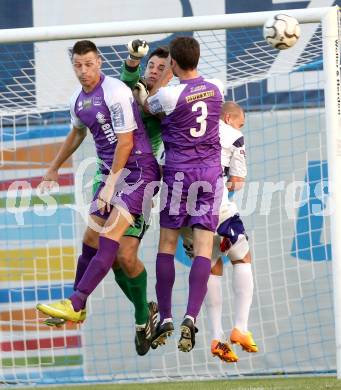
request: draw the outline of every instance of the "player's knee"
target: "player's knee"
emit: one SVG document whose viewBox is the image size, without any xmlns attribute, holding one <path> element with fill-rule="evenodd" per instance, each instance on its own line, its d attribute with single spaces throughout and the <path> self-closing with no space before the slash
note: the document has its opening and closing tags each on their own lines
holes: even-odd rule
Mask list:
<svg viewBox="0 0 341 390">
<path fill-rule="evenodd" d="M 99 238 L 99 233 L 89 228 L 87 228 L 84 234 L 83 238 L 83 242 L 87 245 L 93 248 L 98 248 Z"/>
<path fill-rule="evenodd" d="M 135 268 L 137 260 L 137 252 L 133 249 L 135 248 L 120 248 L 117 254 L 116 259 L 116 263 L 117 263 L 129 273 L 133 272 L 134 268 Z"/>
<path fill-rule="evenodd" d="M 166 240 L 160 241 L 159 246 L 159 252 L 166 253 L 175 253 L 177 245 L 177 240 L 169 239 Z"/>
<path fill-rule="evenodd" d="M 221 257 L 220 257 L 215 261 L 212 260 L 211 273 L 212 275 L 221 276 L 223 275 L 223 262 Z"/>
<path fill-rule="evenodd" d="M 247 263 L 251 263 L 251 259 L 252 260 L 250 252 L 248 252 L 243 258 L 235 260 L 231 260 L 232 265 L 233 264 L 244 263 L 246 264 Z"/>
</svg>

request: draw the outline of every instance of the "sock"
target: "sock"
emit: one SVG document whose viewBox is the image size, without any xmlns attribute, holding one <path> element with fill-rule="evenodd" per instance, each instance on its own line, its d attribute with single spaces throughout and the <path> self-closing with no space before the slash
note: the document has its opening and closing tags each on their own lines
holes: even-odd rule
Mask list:
<svg viewBox="0 0 341 390">
<path fill-rule="evenodd" d="M 75 311 L 77 311 L 77 312 L 85 308 L 87 297 L 87 295 L 80 292 L 76 290 L 71 296 L 70 299 L 72 303 L 72 305 Z"/>
<path fill-rule="evenodd" d="M 165 318 L 172 318 L 171 307 L 172 293 L 172 289 L 174 284 L 175 278 L 175 272 L 174 255 L 162 253 L 158 253 L 156 261 L 156 292 L 158 303 L 160 319 L 161 324 Z"/>
<path fill-rule="evenodd" d="M 115 276 L 115 280 L 127 298 L 133 303 L 133 301 L 130 288 L 130 280 L 128 277 L 121 268 L 117 268 L 119 269 L 113 269 L 114 274 Z"/>
<path fill-rule="evenodd" d="M 187 309 L 186 314 L 196 319 L 199 313 L 201 306 L 206 294 L 207 290 L 207 284 L 211 269 L 211 262 L 208 258 L 200 256 L 196 256 L 192 264 L 191 269 L 189 276 L 189 292 Z"/>
<path fill-rule="evenodd" d="M 185 315 L 184 319 L 185 318 L 186 320 L 186 318 L 191 320 L 193 323 L 194 325 L 195 321 L 195 318 L 189 315 Z"/>
<path fill-rule="evenodd" d="M 83 275 L 86 270 L 87 267 L 91 260 L 95 255 L 97 251 L 97 249 L 89 246 L 83 242 L 82 247 L 82 252 L 78 259 L 77 266 L 76 274 L 73 288 L 75 292 L 77 290 L 77 286 Z"/>
<path fill-rule="evenodd" d="M 132 302 L 135 308 L 135 321 L 137 325 L 147 324 L 146 323 L 148 320 L 149 315 L 149 311 L 147 299 L 147 273 L 145 269 L 136 277 L 134 278 L 129 278 L 129 285 L 131 294 Z"/>
<path fill-rule="evenodd" d="M 239 263 L 234 265 L 233 264 L 232 286 L 234 295 L 235 315 L 235 322 L 234 326 L 243 332 L 248 332 L 248 320 L 250 308 L 252 301 L 254 284 L 253 283 L 252 271 L 250 263 Z"/>
<path fill-rule="evenodd" d="M 172 324 L 173 320 L 172 318 L 164 318 L 162 322 L 161 323 L 162 326 L 163 324 L 171 322 Z"/>
<path fill-rule="evenodd" d="M 207 293 L 205 299 L 205 305 L 207 312 L 208 321 L 210 326 L 212 336 L 210 337 L 213 339 L 224 340 L 225 338 L 224 332 L 222 326 L 222 306 L 223 302 L 222 291 L 222 277 L 217 275 L 210 274 L 207 285 Z"/>
<path fill-rule="evenodd" d="M 86 270 L 78 284 L 77 289 L 74 294 L 70 297 L 75 311 L 79 311 L 85 307 L 86 299 L 94 290 L 110 270 L 116 257 L 119 246 L 119 242 L 100 236 L 99 239 L 99 247 L 95 256 L 91 260 Z"/>
</svg>

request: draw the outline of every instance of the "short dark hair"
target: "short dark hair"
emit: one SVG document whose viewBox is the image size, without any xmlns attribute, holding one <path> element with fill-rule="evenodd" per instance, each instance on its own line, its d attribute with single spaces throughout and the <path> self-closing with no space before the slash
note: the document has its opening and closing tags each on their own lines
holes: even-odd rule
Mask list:
<svg viewBox="0 0 341 390">
<path fill-rule="evenodd" d="M 167 58 L 169 55 L 169 50 L 167 46 L 160 46 L 151 52 L 148 57 L 148 61 L 152 58 L 150 57 L 156 56 L 160 58 Z"/>
<path fill-rule="evenodd" d="M 82 55 L 86 54 L 90 52 L 95 52 L 98 56 L 99 54 L 98 50 L 96 46 L 92 41 L 86 40 L 80 40 L 82 41 L 77 41 L 74 45 L 71 52 L 72 56 L 75 54 Z"/>
<path fill-rule="evenodd" d="M 198 42 L 195 38 L 186 36 L 180 36 L 175 38 L 170 42 L 169 49 L 171 58 L 175 60 L 181 69 L 186 70 L 191 70 L 196 68 L 198 64 L 200 55 L 200 46 Z"/>
</svg>

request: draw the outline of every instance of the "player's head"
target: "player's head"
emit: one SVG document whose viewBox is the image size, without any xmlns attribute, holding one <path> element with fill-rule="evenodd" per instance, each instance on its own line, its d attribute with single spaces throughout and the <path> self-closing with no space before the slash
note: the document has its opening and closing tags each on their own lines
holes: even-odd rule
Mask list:
<svg viewBox="0 0 341 390">
<path fill-rule="evenodd" d="M 75 73 L 78 79 L 85 90 L 90 90 L 94 88 L 98 82 L 100 78 L 102 61 L 97 48 L 95 44 L 88 40 L 82 40 L 77 42 L 76 42 L 72 49 L 72 62 Z"/>
<path fill-rule="evenodd" d="M 195 70 L 198 64 L 200 55 L 200 46 L 197 40 L 192 37 L 184 36 L 173 38 L 173 40 L 170 43 L 169 48 L 171 59 L 171 66 L 174 74 L 177 76 L 177 71 L 179 67 L 180 70 L 187 71 Z"/>
<path fill-rule="evenodd" d="M 220 117 L 225 123 L 230 125 L 236 129 L 240 129 L 244 126 L 245 118 L 244 111 L 241 106 L 240 106 L 236 103 L 232 101 L 228 101 L 223 104 Z"/>
<path fill-rule="evenodd" d="M 169 54 L 169 49 L 165 46 L 161 46 L 163 47 L 159 47 L 150 53 L 144 75 L 145 80 L 147 84 L 147 88 L 150 90 L 154 85 L 160 78 L 163 72 L 166 67 Z"/>
</svg>

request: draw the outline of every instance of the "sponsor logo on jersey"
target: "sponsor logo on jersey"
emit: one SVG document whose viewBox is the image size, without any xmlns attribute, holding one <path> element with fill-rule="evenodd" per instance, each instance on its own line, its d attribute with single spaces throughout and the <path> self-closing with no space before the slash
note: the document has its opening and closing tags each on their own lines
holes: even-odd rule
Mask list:
<svg viewBox="0 0 341 390">
<path fill-rule="evenodd" d="M 123 110 L 121 103 L 117 103 L 113 105 L 112 110 L 112 120 L 114 128 L 120 128 L 124 127 L 125 124 Z"/>
<path fill-rule="evenodd" d="M 109 144 L 113 144 L 116 143 L 117 139 L 111 124 L 110 123 L 106 123 L 106 119 L 104 114 L 101 112 L 97 112 L 96 117 L 96 118 L 98 122 L 101 126 L 101 128 L 105 135 L 107 140 L 108 140 Z"/>
<path fill-rule="evenodd" d="M 190 103 L 197 100 L 202 100 L 211 97 L 215 96 L 215 91 L 213 90 L 209 90 L 211 91 L 207 91 L 194 94 L 190 95 L 186 97 L 186 102 L 189 103 Z"/>
</svg>

